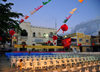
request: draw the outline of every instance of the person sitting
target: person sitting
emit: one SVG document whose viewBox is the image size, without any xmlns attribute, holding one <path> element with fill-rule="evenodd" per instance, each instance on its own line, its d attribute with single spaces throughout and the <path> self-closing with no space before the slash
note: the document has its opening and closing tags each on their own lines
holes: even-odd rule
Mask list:
<svg viewBox="0 0 100 72">
<path fill-rule="evenodd" d="M 23 61 L 21 58 L 17 63 L 17 67 L 20 71 L 21 69 L 22 71 Z"/>
</svg>

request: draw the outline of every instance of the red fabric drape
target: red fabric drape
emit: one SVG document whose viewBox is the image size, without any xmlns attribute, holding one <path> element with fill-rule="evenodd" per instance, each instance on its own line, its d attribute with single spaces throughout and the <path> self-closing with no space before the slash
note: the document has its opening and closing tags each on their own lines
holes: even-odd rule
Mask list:
<svg viewBox="0 0 100 72">
<path fill-rule="evenodd" d="M 67 38 L 63 40 L 62 39 L 62 44 L 64 47 L 68 47 L 69 48 L 71 44 L 71 38 Z"/>
</svg>

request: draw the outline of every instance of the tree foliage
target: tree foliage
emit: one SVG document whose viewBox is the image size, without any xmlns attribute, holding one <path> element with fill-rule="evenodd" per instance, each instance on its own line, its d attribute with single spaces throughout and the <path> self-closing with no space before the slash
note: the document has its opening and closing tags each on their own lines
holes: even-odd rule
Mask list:
<svg viewBox="0 0 100 72">
<path fill-rule="evenodd" d="M 9 30 L 13 29 L 14 30 L 17 32 L 21 31 L 21 28 L 19 26 L 19 21 L 17 20 L 20 16 L 24 16 L 23 15 L 22 13 L 17 13 L 12 11 L 12 6 L 15 4 L 11 3 L 7 3 L 7 0 L 2 0 L 2 3 L 0 3 L 0 36 L 4 37 L 2 36 L 4 35 L 9 36 Z"/>
</svg>

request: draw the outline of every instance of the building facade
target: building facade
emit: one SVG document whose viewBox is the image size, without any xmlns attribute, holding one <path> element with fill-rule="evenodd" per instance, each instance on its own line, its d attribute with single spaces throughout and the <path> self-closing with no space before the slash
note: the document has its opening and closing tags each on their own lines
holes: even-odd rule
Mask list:
<svg viewBox="0 0 100 72">
<path fill-rule="evenodd" d="M 31 26 L 31 23 L 28 22 L 24 22 L 20 24 L 20 27 L 27 32 L 27 36 L 22 36 L 19 34 L 17 34 L 13 35 L 17 37 L 17 41 L 16 39 L 17 43 L 18 44 L 22 44 L 22 42 L 26 42 L 27 45 L 31 45 L 35 44 L 35 45 L 47 42 L 48 40 L 53 41 L 52 38 L 53 34 L 54 36 L 57 30 L 52 28 L 48 28 L 42 27 Z"/>
<path fill-rule="evenodd" d="M 91 36 L 91 43 L 93 48 L 93 52 L 100 52 L 100 32 L 98 32 L 98 36 Z"/>
<path fill-rule="evenodd" d="M 90 35 L 86 35 L 83 33 L 74 33 L 72 34 L 71 34 L 63 36 L 63 38 L 69 38 L 70 36 L 71 40 L 71 48 L 73 49 L 74 47 L 74 49 L 82 52 L 91 51 L 91 36 Z"/>
</svg>

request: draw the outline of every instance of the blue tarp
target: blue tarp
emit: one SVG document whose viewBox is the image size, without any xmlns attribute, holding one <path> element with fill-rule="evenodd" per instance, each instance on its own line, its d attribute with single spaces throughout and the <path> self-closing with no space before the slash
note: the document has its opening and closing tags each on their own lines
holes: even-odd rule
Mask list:
<svg viewBox="0 0 100 72">
<path fill-rule="evenodd" d="M 36 55 L 34 56 L 46 55 L 56 55 L 52 53 L 37 53 L 39 52 L 35 53 L 16 53 L 10 52 L 12 53 L 5 53 L 5 55 L 9 58 L 12 56 L 31 56 Z"/>
</svg>

